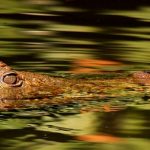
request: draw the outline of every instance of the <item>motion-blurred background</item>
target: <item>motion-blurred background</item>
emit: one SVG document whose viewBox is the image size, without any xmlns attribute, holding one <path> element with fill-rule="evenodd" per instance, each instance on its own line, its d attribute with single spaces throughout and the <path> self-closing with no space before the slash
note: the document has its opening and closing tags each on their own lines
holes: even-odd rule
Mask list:
<svg viewBox="0 0 150 150">
<path fill-rule="evenodd" d="M 148 70 L 150 62 L 150 8 L 150 0 L 112 0 L 114 1 L 106 0 L 70 0 L 3 0 L 0 5 L 0 59 L 11 65 L 23 70 L 28 70 L 45 72 L 49 71 L 50 72 L 58 71 L 63 72 L 68 71 L 79 72 L 91 72 L 97 70 L 99 71 L 104 70 L 108 71 L 117 70 Z"/>
</svg>

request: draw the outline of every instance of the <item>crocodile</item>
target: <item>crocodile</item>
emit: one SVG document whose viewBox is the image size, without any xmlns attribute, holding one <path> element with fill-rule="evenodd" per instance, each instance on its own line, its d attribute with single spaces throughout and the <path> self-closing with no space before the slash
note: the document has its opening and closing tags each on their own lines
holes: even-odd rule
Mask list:
<svg viewBox="0 0 150 150">
<path fill-rule="evenodd" d="M 145 72 L 141 71 L 135 72 L 131 75 L 124 77 L 121 76 L 116 78 L 100 79 L 79 79 L 59 77 L 51 76 L 43 74 L 24 71 L 19 71 L 15 70 L 0 60 L 0 109 L 4 109 L 23 108 L 30 106 L 34 106 L 39 107 L 44 106 L 48 106 L 56 104 L 64 104 L 69 103 L 75 101 L 79 101 L 81 102 L 85 100 L 100 99 L 104 99 L 108 97 L 116 97 L 120 96 L 121 97 L 127 95 L 130 97 L 132 95 L 137 95 L 141 92 L 143 87 L 138 85 L 150 85 L 150 76 L 149 72 Z"/>
</svg>

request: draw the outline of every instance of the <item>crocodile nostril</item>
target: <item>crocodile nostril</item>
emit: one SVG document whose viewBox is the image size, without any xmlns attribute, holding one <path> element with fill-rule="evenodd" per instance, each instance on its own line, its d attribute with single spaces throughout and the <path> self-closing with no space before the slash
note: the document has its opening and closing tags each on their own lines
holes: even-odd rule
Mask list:
<svg viewBox="0 0 150 150">
<path fill-rule="evenodd" d="M 133 80 L 137 83 L 141 84 L 142 85 L 150 85 L 150 73 L 143 71 L 139 71 L 134 73 L 133 74 Z"/>
<path fill-rule="evenodd" d="M 144 71 L 142 72 L 150 74 L 150 71 Z"/>
</svg>

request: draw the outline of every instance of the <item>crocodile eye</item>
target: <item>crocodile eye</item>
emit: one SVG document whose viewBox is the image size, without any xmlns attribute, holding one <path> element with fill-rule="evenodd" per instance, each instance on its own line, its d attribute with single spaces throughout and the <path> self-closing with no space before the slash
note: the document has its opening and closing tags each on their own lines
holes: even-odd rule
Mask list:
<svg viewBox="0 0 150 150">
<path fill-rule="evenodd" d="M 8 74 L 10 75 L 4 76 L 3 81 L 4 82 L 8 84 L 15 84 L 17 81 L 17 76 L 13 74 Z"/>
<path fill-rule="evenodd" d="M 4 74 L 2 78 L 2 81 L 7 84 L 11 86 L 20 86 L 22 83 L 22 81 L 15 72 L 11 72 Z"/>
</svg>

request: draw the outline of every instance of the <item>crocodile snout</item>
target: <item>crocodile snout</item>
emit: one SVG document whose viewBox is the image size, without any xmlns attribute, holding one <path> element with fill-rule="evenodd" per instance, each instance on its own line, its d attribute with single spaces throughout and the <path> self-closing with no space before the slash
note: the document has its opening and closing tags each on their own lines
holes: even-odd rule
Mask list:
<svg viewBox="0 0 150 150">
<path fill-rule="evenodd" d="M 139 84 L 144 85 L 150 85 L 150 72 L 148 71 L 140 71 L 133 73 L 133 80 Z"/>
</svg>

